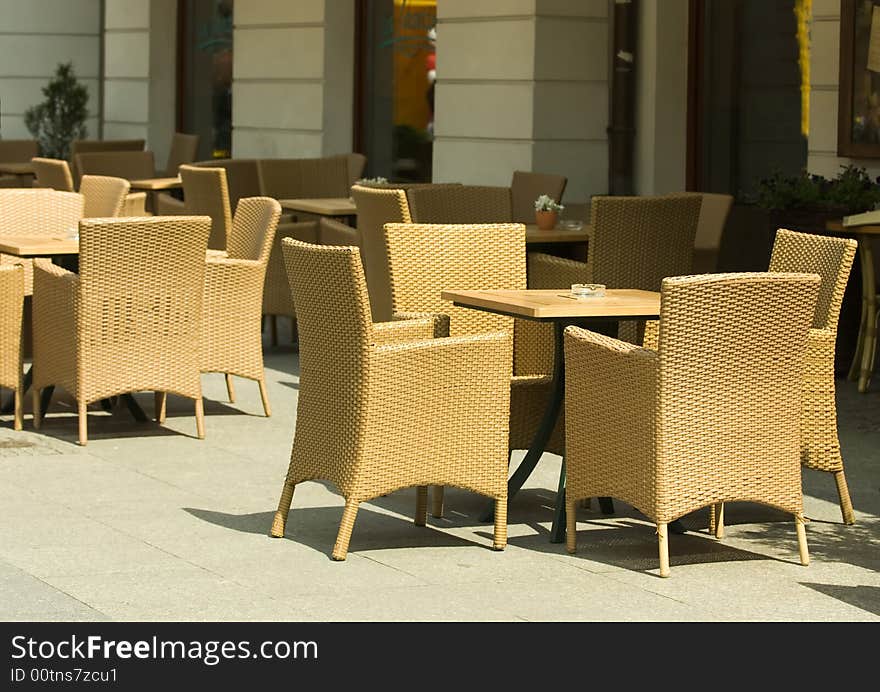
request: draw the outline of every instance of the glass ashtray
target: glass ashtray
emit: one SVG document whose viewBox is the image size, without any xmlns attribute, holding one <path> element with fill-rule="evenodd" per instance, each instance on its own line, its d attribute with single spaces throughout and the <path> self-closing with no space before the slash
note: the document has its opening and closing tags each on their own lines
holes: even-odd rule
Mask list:
<svg viewBox="0 0 880 692">
<path fill-rule="evenodd" d="M 567 230 L 577 231 L 583 229 L 583 221 L 575 219 L 565 219 L 561 221 L 561 227 Z"/>
<path fill-rule="evenodd" d="M 604 284 L 572 284 L 570 291 L 572 296 L 578 298 L 600 297 L 605 295 L 606 287 Z"/>
</svg>

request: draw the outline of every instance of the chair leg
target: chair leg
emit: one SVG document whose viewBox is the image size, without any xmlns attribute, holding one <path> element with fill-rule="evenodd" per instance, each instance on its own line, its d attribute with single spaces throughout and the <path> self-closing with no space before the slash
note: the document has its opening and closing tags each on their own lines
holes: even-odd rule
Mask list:
<svg viewBox="0 0 880 692">
<path fill-rule="evenodd" d="M 87 405 L 84 401 L 80 400 L 78 402 L 78 417 L 79 439 L 79 446 L 86 446 L 87 442 Z"/>
<path fill-rule="evenodd" d="M 270 340 L 271 346 L 276 347 L 278 346 L 278 339 L 277 316 L 275 315 L 269 315 L 270 327 Z"/>
<path fill-rule="evenodd" d="M 709 511 L 708 532 L 711 536 L 715 534 L 716 520 L 716 504 L 712 503 L 709 507 Z"/>
<path fill-rule="evenodd" d="M 417 486 L 416 510 L 414 522 L 416 526 L 426 526 L 427 510 L 427 504 L 428 486 Z"/>
<path fill-rule="evenodd" d="M 660 573 L 660 577 L 668 577 L 670 573 L 669 560 L 667 523 L 658 523 L 657 526 L 658 541 L 659 547 Z"/>
<path fill-rule="evenodd" d="M 724 502 L 719 502 L 714 506 L 715 514 L 715 521 L 714 534 L 717 539 L 723 538 L 724 534 Z"/>
<path fill-rule="evenodd" d="M 232 377 L 229 373 L 225 373 L 225 378 L 228 395 L 228 399 L 229 403 L 235 403 L 235 395 L 234 386 L 233 382 Z"/>
<path fill-rule="evenodd" d="M 497 551 L 503 551 L 507 544 L 507 497 L 496 499 L 495 504 L 494 526 L 493 549 Z"/>
<path fill-rule="evenodd" d="M 264 376 L 258 381 L 262 403 L 264 409 L 264 413 L 266 417 L 271 417 L 271 409 L 269 401 L 267 389 Z"/>
<path fill-rule="evenodd" d="M 22 430 L 23 424 L 21 388 L 16 388 L 14 391 L 14 422 L 13 424 L 14 430 L 18 431 Z"/>
<path fill-rule="evenodd" d="M 34 430 L 39 430 L 41 426 L 42 421 L 41 400 L 41 389 L 33 385 L 32 390 L 33 421 Z"/>
<path fill-rule="evenodd" d="M 854 514 L 847 483 L 845 477 L 844 470 L 834 472 L 834 477 L 836 482 L 843 522 L 844 524 L 851 525 L 855 523 Z"/>
<path fill-rule="evenodd" d="M 808 566 L 810 562 L 806 537 L 805 524 L 805 517 L 801 514 L 797 514 L 795 517 L 797 532 L 800 561 L 803 566 Z"/>
<path fill-rule="evenodd" d="M 346 559 L 351 535 L 359 507 L 359 502 L 352 500 L 347 500 L 343 513 L 336 542 L 331 556 L 333 560 L 342 561 Z"/>
<path fill-rule="evenodd" d="M 199 439 L 205 439 L 204 409 L 202 396 L 195 399 L 195 410 L 197 433 Z"/>
<path fill-rule="evenodd" d="M 433 486 L 432 497 L 432 516 L 436 518 L 443 518 L 444 502 L 444 486 Z"/>
<path fill-rule="evenodd" d="M 157 423 L 162 424 L 166 421 L 166 411 L 167 393 L 156 391 L 154 394 L 154 399 L 155 419 Z"/>
<path fill-rule="evenodd" d="M 295 484 L 285 481 L 277 510 L 275 514 L 270 532 L 270 537 L 280 538 L 284 536 L 285 528 L 295 488 Z"/>
<path fill-rule="evenodd" d="M 576 501 L 566 499 L 566 549 L 569 554 L 574 554 L 576 551 Z"/>
</svg>

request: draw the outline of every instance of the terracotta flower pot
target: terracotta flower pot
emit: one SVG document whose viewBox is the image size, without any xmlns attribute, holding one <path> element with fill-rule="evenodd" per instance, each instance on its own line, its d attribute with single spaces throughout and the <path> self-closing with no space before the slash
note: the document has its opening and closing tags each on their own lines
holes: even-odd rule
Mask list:
<svg viewBox="0 0 880 692">
<path fill-rule="evenodd" d="M 535 214 L 537 227 L 541 230 L 551 230 L 555 228 L 558 218 L 558 211 L 552 211 L 536 210 Z"/>
</svg>

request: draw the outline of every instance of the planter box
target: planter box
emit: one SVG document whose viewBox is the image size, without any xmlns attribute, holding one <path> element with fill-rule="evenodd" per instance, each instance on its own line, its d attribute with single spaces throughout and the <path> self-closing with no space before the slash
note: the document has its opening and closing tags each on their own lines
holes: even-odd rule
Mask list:
<svg viewBox="0 0 880 692">
<path fill-rule="evenodd" d="M 725 228 L 719 252 L 718 271 L 727 272 L 754 271 L 767 271 L 776 229 L 781 228 L 810 233 L 822 233 L 828 220 L 839 219 L 848 212 L 842 210 L 838 212 L 794 210 L 787 211 L 767 210 L 747 205 L 734 205 Z M 861 273 L 857 256 L 844 295 L 839 324 L 836 348 L 835 370 L 838 375 L 846 376 L 854 355 L 861 313 Z"/>
</svg>

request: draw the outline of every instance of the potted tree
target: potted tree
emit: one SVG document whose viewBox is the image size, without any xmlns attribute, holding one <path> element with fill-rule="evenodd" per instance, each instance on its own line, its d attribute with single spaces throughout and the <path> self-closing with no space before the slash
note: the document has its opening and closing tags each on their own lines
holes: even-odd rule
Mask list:
<svg viewBox="0 0 880 692">
<path fill-rule="evenodd" d="M 85 138 L 88 134 L 85 122 L 88 115 L 88 92 L 85 86 L 77 81 L 71 62 L 58 65 L 55 75 L 42 90 L 45 101 L 30 108 L 25 112 L 25 124 L 31 135 L 37 140 L 42 156 L 64 159 L 69 158 L 70 145 L 73 140 Z"/>
</svg>

